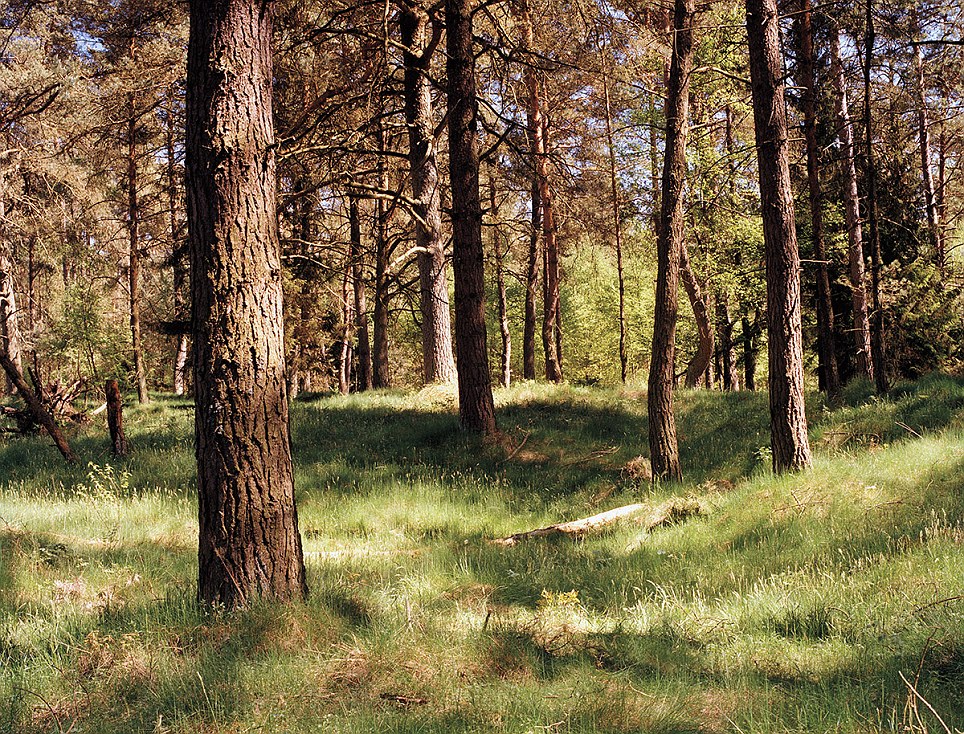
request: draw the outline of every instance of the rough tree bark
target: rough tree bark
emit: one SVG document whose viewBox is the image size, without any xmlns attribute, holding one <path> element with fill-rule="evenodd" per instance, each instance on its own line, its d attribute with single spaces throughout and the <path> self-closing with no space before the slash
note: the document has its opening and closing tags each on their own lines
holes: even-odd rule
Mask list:
<svg viewBox="0 0 964 734">
<path fill-rule="evenodd" d="M 482 217 L 479 184 L 479 157 L 477 133 L 478 106 L 473 43 L 471 0 L 446 0 L 447 58 L 449 154 L 452 198 L 453 262 L 455 293 L 455 323 L 460 423 L 464 429 L 488 435 L 497 432 L 486 338 L 485 309 L 484 266 L 481 226 Z"/>
<path fill-rule="evenodd" d="M 19 324 L 19 317 L 14 282 L 13 263 L 11 259 L 5 242 L 0 242 L 0 350 L 22 374 L 22 359 L 21 338 Z M 8 376 L 6 380 L 6 394 L 12 394 L 16 392 L 13 380 Z M 0 200 L 0 228 L 4 219 L 4 204 Z"/>
<path fill-rule="evenodd" d="M 793 198 L 788 159 L 788 136 L 784 95 L 785 84 L 780 46 L 779 16 L 775 0 L 746 0 L 746 10 L 753 106 L 759 170 L 766 264 L 769 385 L 771 440 L 774 470 L 780 472 L 809 467 L 811 460 L 804 403 L 804 383 L 800 297 L 800 267 L 795 228 Z"/>
<path fill-rule="evenodd" d="M 187 81 L 186 178 L 192 273 L 192 315 L 195 352 L 196 430 L 199 506 L 199 600 L 235 608 L 260 598 L 303 599 L 307 590 L 293 488 L 282 318 L 282 268 L 277 226 L 276 181 L 271 92 L 272 66 L 271 51 L 273 4 L 270 0 L 191 0 Z"/>
<path fill-rule="evenodd" d="M 363 271 L 361 239 L 361 225 L 357 199 L 349 195 L 349 213 L 352 273 L 356 339 L 357 371 L 357 390 L 362 391 L 371 390 L 373 386 L 372 364 L 368 322 L 367 304 Z"/>
<path fill-rule="evenodd" d="M 648 382 L 649 444 L 654 478 L 682 481 L 673 402 L 673 393 L 675 378 L 675 336 L 676 332 L 679 271 L 684 225 L 683 194 L 686 172 L 686 145 L 688 122 L 689 83 L 693 57 L 693 33 L 692 24 L 695 12 L 695 0 L 675 0 L 673 23 L 673 47 L 666 104 L 665 152 L 662 176 L 660 217 L 657 241 L 657 275 L 652 354 Z"/>
<path fill-rule="evenodd" d="M 819 148 L 817 138 L 815 60 L 810 0 L 800 0 L 800 11 L 796 19 L 800 80 L 803 90 L 802 99 L 807 160 L 807 171 L 814 257 L 816 261 L 816 302 L 819 379 L 820 387 L 832 398 L 840 391 L 840 378 L 836 352 L 834 315 L 831 298 L 829 273 L 823 228 L 822 193 L 819 166 Z"/>
<path fill-rule="evenodd" d="M 424 8 L 417 0 L 411 4 L 401 3 L 399 20 L 404 61 L 405 118 L 408 129 L 409 151 L 413 196 L 417 203 L 416 243 L 419 249 L 417 260 L 419 271 L 423 366 L 424 383 L 450 383 L 456 380 L 452 340 L 446 260 L 443 248 L 441 194 L 435 147 L 431 81 L 429 75 L 430 62 L 439 37 L 437 33 L 429 34 L 432 25 Z"/>
<path fill-rule="evenodd" d="M 859 208 L 859 199 L 854 151 L 853 128 L 849 112 L 848 98 L 840 48 L 838 27 L 834 22 L 830 30 L 831 73 L 834 79 L 835 93 L 835 109 L 837 120 L 837 132 L 840 143 L 840 162 L 843 185 L 845 216 L 848 234 L 848 268 L 851 291 L 856 372 L 857 376 L 874 380 L 874 366 L 871 347 L 871 334 L 866 293 L 863 239 Z"/>
<path fill-rule="evenodd" d="M 529 243 L 527 257 L 525 302 L 524 308 L 523 345 L 523 379 L 536 380 L 535 340 L 536 322 L 536 306 L 538 294 L 539 263 L 541 259 L 540 244 L 541 220 L 541 209 L 537 183 L 533 180 L 530 187 L 530 199 L 531 205 Z"/>
</svg>

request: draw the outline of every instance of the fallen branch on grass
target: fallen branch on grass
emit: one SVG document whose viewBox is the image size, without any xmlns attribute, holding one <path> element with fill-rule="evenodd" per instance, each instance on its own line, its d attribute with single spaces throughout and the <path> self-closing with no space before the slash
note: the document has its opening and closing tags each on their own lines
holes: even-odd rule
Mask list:
<svg viewBox="0 0 964 734">
<path fill-rule="evenodd" d="M 634 516 L 648 509 L 648 504 L 632 504 L 580 519 L 556 524 L 541 528 L 523 532 L 491 541 L 493 544 L 512 547 L 522 540 L 536 538 L 543 538 L 555 536 L 580 537 L 603 529 L 616 523 Z"/>
</svg>

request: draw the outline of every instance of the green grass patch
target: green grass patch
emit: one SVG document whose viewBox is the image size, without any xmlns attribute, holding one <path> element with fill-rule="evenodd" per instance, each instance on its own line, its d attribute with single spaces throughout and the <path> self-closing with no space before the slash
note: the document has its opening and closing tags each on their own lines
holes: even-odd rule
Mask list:
<svg viewBox="0 0 964 734">
<path fill-rule="evenodd" d="M 964 728 L 964 554 L 964 381 L 934 374 L 878 400 L 865 384 L 852 385 L 836 406 L 810 395 L 809 408 L 816 466 L 807 473 L 774 478 L 769 469 L 766 395 L 681 391 L 678 402 L 684 485 L 651 487 L 633 467 L 646 450 L 645 395 L 629 391 L 524 383 L 496 395 L 504 440 L 487 445 L 459 432 L 450 394 L 443 390 L 341 397 L 312 396 L 293 405 L 293 436 L 299 509 L 312 594 L 308 602 L 283 608 L 267 605 L 232 613 L 201 609 L 194 602 L 197 527 L 190 402 L 161 396 L 150 406 L 128 408 L 132 457 L 114 462 L 102 427 L 89 427 L 71 437 L 86 466 L 66 467 L 44 439 L 11 439 L 0 445 L 0 729 L 4 732 L 699 732 L 939 732 Z M 671 499 L 695 510 L 653 527 L 632 520 L 585 540 L 534 540 L 503 548 L 490 540 L 634 502 L 656 508 Z"/>
</svg>

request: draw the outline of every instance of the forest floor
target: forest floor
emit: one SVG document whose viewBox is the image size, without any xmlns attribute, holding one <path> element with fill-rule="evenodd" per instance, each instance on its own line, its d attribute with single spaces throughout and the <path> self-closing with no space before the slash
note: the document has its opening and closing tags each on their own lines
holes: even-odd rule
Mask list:
<svg viewBox="0 0 964 734">
<path fill-rule="evenodd" d="M 816 457 L 813 471 L 779 478 L 769 472 L 766 394 L 683 391 L 677 400 L 685 484 L 652 488 L 632 460 L 646 452 L 645 396 L 629 391 L 523 384 L 497 394 L 503 442 L 485 446 L 460 432 L 445 390 L 343 397 L 311 396 L 294 404 L 293 430 L 300 518 L 312 594 L 308 603 L 227 613 L 195 605 L 196 522 L 191 405 L 162 395 L 149 406 L 128 408 L 127 421 L 133 456 L 114 462 L 103 426 L 92 426 L 71 437 L 86 466 L 68 468 L 43 438 L 0 442 L 0 731 L 9 732 L 586 732 L 950 732 L 964 725 L 964 382 L 936 375 L 896 388 L 884 401 L 857 384 L 832 408 L 811 394 L 808 405 Z M 642 503 L 653 511 L 586 540 L 532 539 L 507 548 L 490 540 L 629 504 Z"/>
</svg>

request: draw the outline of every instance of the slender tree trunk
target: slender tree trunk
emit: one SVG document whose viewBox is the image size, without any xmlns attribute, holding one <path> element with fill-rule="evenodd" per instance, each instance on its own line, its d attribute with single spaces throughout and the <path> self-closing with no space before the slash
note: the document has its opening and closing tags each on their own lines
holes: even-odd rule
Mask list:
<svg viewBox="0 0 964 734">
<path fill-rule="evenodd" d="M 810 0 L 801 0 L 799 14 L 796 19 L 799 54 L 800 81 L 804 88 L 802 96 L 805 126 L 808 183 L 814 257 L 816 261 L 816 313 L 817 317 L 819 378 L 821 388 L 831 397 L 836 396 L 841 388 L 835 340 L 835 320 L 832 305 L 828 264 L 824 236 L 822 202 L 823 198 L 819 167 L 819 148 L 817 138 L 816 88 L 814 67 L 815 61 Z"/>
<path fill-rule="evenodd" d="M 430 25 L 426 10 L 420 5 L 403 5 L 399 17 L 402 43 L 405 47 L 404 66 L 405 115 L 408 132 L 413 195 L 417 202 L 416 239 L 419 250 L 417 258 L 420 284 L 420 305 L 422 320 L 423 378 L 425 383 L 450 383 L 456 380 L 452 341 L 446 261 L 443 249 L 441 194 L 435 147 L 431 84 L 429 71 L 434 39 L 427 38 Z"/>
<path fill-rule="evenodd" d="M 107 407 L 107 418 L 109 431 L 111 439 L 111 452 L 114 457 L 123 457 L 128 455 L 128 444 L 123 425 L 123 401 L 117 380 L 111 379 L 106 382 L 105 390 Z"/>
<path fill-rule="evenodd" d="M 282 317 L 282 267 L 277 225 L 276 181 L 271 92 L 272 68 L 271 53 L 273 2 L 262 0 L 190 0 L 190 33 L 187 80 L 187 203 L 191 251 L 199 511 L 199 600 L 234 608 L 263 597 L 287 600 L 304 598 L 307 588 L 293 489 Z"/>
<path fill-rule="evenodd" d="M 535 356 L 536 306 L 538 295 L 538 283 L 540 254 L 541 208 L 537 184 L 533 178 L 530 188 L 531 214 L 529 244 L 527 262 L 523 338 L 523 377 L 527 380 L 536 380 Z"/>
<path fill-rule="evenodd" d="M 880 297 L 881 256 L 877 199 L 877 173 L 875 160 L 871 89 L 871 79 L 875 33 L 873 14 L 873 0 L 866 0 L 865 11 L 866 26 L 865 41 L 864 86 L 864 119 L 866 154 L 866 176 L 867 180 L 866 213 L 869 229 L 871 264 L 871 289 L 873 309 L 871 317 L 871 343 L 873 363 L 873 374 L 877 392 L 884 395 L 888 389 L 884 336 L 883 313 Z"/>
<path fill-rule="evenodd" d="M 511 382 L 511 334 L 509 325 L 507 291 L 505 277 L 505 258 L 509 251 L 509 240 L 503 236 L 501 216 L 501 205 L 497 197 L 495 177 L 490 170 L 489 181 L 490 203 L 489 210 L 492 220 L 492 248 L 496 266 L 497 289 L 498 295 L 498 311 L 502 346 L 500 370 L 500 382 L 503 387 L 508 387 Z"/>
<path fill-rule="evenodd" d="M 947 179 L 946 168 L 948 150 L 944 119 L 942 117 L 940 125 L 940 131 L 938 145 L 938 177 L 935 195 L 936 217 L 938 224 L 938 243 L 937 262 L 939 270 L 942 276 L 945 274 L 947 266 L 947 248 L 944 227 L 947 221 L 946 188 Z"/>
<path fill-rule="evenodd" d="M 167 196 L 169 235 L 171 240 L 173 283 L 174 316 L 176 321 L 183 323 L 190 321 L 189 302 L 189 277 L 186 245 L 180 241 L 180 230 L 177 217 L 178 205 L 178 197 L 177 188 L 182 177 L 177 173 L 175 161 L 176 151 L 176 124 L 175 93 L 173 84 L 168 93 L 165 134 L 166 138 Z M 187 392 L 187 365 L 189 353 L 189 336 L 183 332 L 178 334 L 173 369 L 173 385 L 175 394 L 181 396 Z"/>
<path fill-rule="evenodd" d="M 545 358 L 545 372 L 547 380 L 557 383 L 563 381 L 561 338 L 559 251 L 552 189 L 550 185 L 549 168 L 549 128 L 547 115 L 542 114 L 542 144 L 543 152 L 536 162 L 539 176 L 540 198 L 542 204 L 543 246 L 543 324 L 542 333 Z"/>
<path fill-rule="evenodd" d="M 926 85 L 922 48 L 921 44 L 913 44 L 916 77 L 917 117 L 922 177 L 924 186 L 926 215 L 931 246 L 935 263 L 942 269 L 943 263 L 940 231 L 935 196 L 935 188 L 931 165 L 932 153 L 927 108 Z"/>
<path fill-rule="evenodd" d="M 357 199 L 349 196 L 349 211 L 351 254 L 355 320 L 357 365 L 357 382 L 359 392 L 373 389 L 373 379 L 366 296 L 363 272 L 363 256 L 361 244 L 361 225 Z"/>
<path fill-rule="evenodd" d="M 657 242 L 658 271 L 657 275 L 652 353 L 648 383 L 649 444 L 654 477 L 676 481 L 682 479 L 673 403 L 673 392 L 675 380 L 675 340 L 678 305 L 678 284 L 684 225 L 683 192 L 686 174 L 686 145 L 688 129 L 689 80 L 693 56 L 693 20 L 695 13 L 695 0 L 675 0 L 673 21 L 674 39 L 666 106 L 665 153 L 662 177 L 661 206 Z"/>
<path fill-rule="evenodd" d="M 721 387 L 723 391 L 735 391 L 739 389 L 733 338 L 733 321 L 731 320 L 727 296 L 723 293 L 718 293 L 716 299 L 716 315 L 718 339 L 718 346 L 721 364 Z"/>
<path fill-rule="evenodd" d="M 784 95 L 785 84 L 780 47 L 778 11 L 775 0 L 746 0 L 746 10 L 753 104 L 759 171 L 766 260 L 769 388 L 773 468 L 778 472 L 810 467 L 811 459 L 804 402 L 804 381 L 800 300 L 800 267 L 795 228 L 793 198 L 788 159 L 788 136 Z"/>
<path fill-rule="evenodd" d="M 744 382 L 746 390 L 751 391 L 755 391 L 755 378 L 757 359 L 757 349 L 756 338 L 760 314 L 758 309 L 753 324 L 745 315 L 742 319 L 742 334 L 744 357 Z"/>
<path fill-rule="evenodd" d="M 614 246 L 616 257 L 619 301 L 618 308 L 620 374 L 622 383 L 626 383 L 628 368 L 627 333 L 625 311 L 625 284 L 621 227 L 619 187 L 616 164 L 616 154 L 615 150 L 610 99 L 608 74 L 604 74 L 603 77 L 610 180 L 611 192 L 611 200 L 614 234 Z"/>
<path fill-rule="evenodd" d="M 338 382 L 340 394 L 345 395 L 349 393 L 351 381 L 351 376 L 353 325 L 354 320 L 353 307 L 352 268 L 352 245 L 349 243 L 345 261 L 341 292 L 342 320 L 342 330 L 338 354 Z"/>
<path fill-rule="evenodd" d="M 44 406 L 39 397 L 26 382 L 22 372 L 4 352 L 0 352 L 0 365 L 12 383 L 16 391 L 27 405 L 37 423 L 43 427 L 51 438 L 67 463 L 72 464 L 76 462 L 76 457 L 52 416 Z"/>
<path fill-rule="evenodd" d="M 706 302 L 704 298 L 698 281 L 692 269 L 688 254 L 688 250 L 684 240 L 680 248 L 680 275 L 693 311 L 698 333 L 698 344 L 697 351 L 687 366 L 685 377 L 685 385 L 689 388 L 698 387 L 701 381 L 705 380 L 715 349 L 713 328 L 709 316 Z"/>
<path fill-rule="evenodd" d="M 372 336 L 373 340 L 373 387 L 378 388 L 387 388 L 391 386 L 389 358 L 389 285 L 388 270 L 389 266 L 388 215 L 384 199 L 379 197 L 375 202 L 376 210 L 376 236 L 373 326 Z M 388 191 L 388 176 L 383 154 L 378 156 L 378 166 L 379 188 L 383 191 Z M 379 121 L 378 134 L 380 152 L 386 148 L 383 125 Z"/>
<path fill-rule="evenodd" d="M 0 350 L 18 371 L 23 372 L 21 339 L 17 301 L 14 285 L 13 263 L 8 251 L 4 229 L 5 217 L 5 203 L 0 199 L 0 260 Z M 6 379 L 6 394 L 13 394 L 17 391 L 9 374 Z"/>
<path fill-rule="evenodd" d="M 136 105 L 134 95 L 130 93 L 128 100 L 127 140 L 128 144 L 127 177 L 128 202 L 129 258 L 129 317 L 132 340 L 132 348 L 137 388 L 138 402 L 142 404 L 150 402 L 148 392 L 141 337 L 140 306 L 140 239 L 139 235 L 140 213 L 138 194 L 138 176 L 136 139 L 137 131 Z"/>
<path fill-rule="evenodd" d="M 866 294 L 863 240 L 858 200 L 859 201 L 854 150 L 853 131 L 848 105 L 848 99 L 839 43 L 839 28 L 834 23 L 830 33 L 830 45 L 832 64 L 831 70 L 836 90 L 835 102 L 838 134 L 846 220 L 848 235 L 848 259 L 853 317 L 853 329 L 855 349 L 856 375 L 870 380 L 874 380 L 874 366 L 871 347 L 871 333 Z"/>
<path fill-rule="evenodd" d="M 471 0 L 446 0 L 448 107 L 449 153 L 452 200 L 453 244 L 453 264 L 455 287 L 456 342 L 460 423 L 464 429 L 488 435 L 496 433 L 496 425 L 491 376 L 488 360 L 485 317 L 484 263 L 481 226 L 482 217 L 479 184 L 479 157 L 477 133 L 478 106 L 473 43 Z"/>
</svg>

